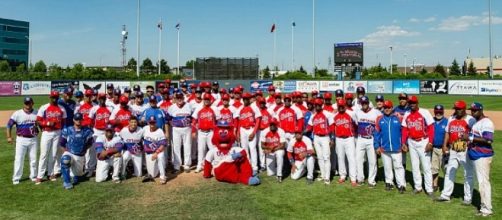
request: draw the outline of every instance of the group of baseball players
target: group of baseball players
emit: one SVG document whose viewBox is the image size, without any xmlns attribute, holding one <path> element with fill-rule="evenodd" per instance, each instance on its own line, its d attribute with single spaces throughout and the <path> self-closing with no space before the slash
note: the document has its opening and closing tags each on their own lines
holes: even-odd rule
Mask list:
<svg viewBox="0 0 502 220">
<path fill-rule="evenodd" d="M 105 181 L 111 176 L 112 181 L 119 183 L 129 176 L 141 177 L 144 182 L 157 180 L 161 184 L 167 184 L 167 169 L 176 174 L 194 169 L 197 174 L 203 170 L 207 152 L 214 148 L 213 131 L 220 124 L 230 124 L 237 140 L 236 144 L 246 150 L 254 175 L 264 172 L 282 182 L 286 173 L 295 180 L 305 176 L 308 184 L 314 183 L 314 170 L 320 170 L 317 180 L 329 185 L 334 175 L 338 175 L 338 184 L 349 182 L 354 188 L 366 184 L 371 188 L 375 188 L 378 165 L 377 161 L 380 157 L 383 164 L 386 190 L 391 191 L 396 185 L 397 191 L 404 194 L 406 185 L 405 175 L 406 155 L 410 155 L 415 195 L 424 192 L 437 201 L 450 201 L 458 166 L 463 165 L 465 179 L 463 204 L 471 205 L 474 175 L 478 180 L 481 199 L 480 215 L 492 215 L 490 178 L 489 177 L 493 151 L 494 126 L 492 121 L 483 114 L 483 105 L 475 102 L 468 106 L 463 100 L 455 101 L 453 115 L 445 116 L 443 105 L 435 105 L 433 116 L 427 109 L 419 107 L 418 96 L 399 94 L 399 104 L 395 106 L 381 95 L 376 95 L 375 104 L 366 96 L 364 87 L 357 87 L 355 95 L 338 90 L 334 92 L 334 104 L 332 93 L 304 92 L 282 94 L 273 86 L 268 87 L 268 97 L 259 90 L 255 93 L 245 92 L 242 86 L 227 89 L 219 87 L 218 82 L 201 82 L 197 85 L 181 81 L 178 88 L 172 87 L 170 79 L 158 85 L 157 92 L 153 86 L 147 86 L 145 95 L 138 85 L 120 90 L 110 83 L 106 87 L 106 93 L 100 93 L 91 89 L 76 91 L 71 87 L 65 89 L 61 94 L 57 91 L 50 92 L 50 102 L 36 110 L 30 97 L 24 98 L 24 107 L 14 113 L 8 123 L 7 136 L 9 144 L 13 141 L 11 131 L 14 125 L 17 130 L 13 183 L 18 185 L 22 175 L 25 154 L 29 153 L 30 177 L 37 185 L 46 180 L 55 181 L 60 174 L 66 189 L 70 189 L 85 177 L 94 177 L 97 182 Z M 438 174 L 441 169 L 445 169 L 444 187 L 439 198 L 433 198 L 433 192 L 438 190 Z M 38 167 L 36 159 L 39 129 L 41 133 Z M 466 109 L 472 112 L 467 116 Z"/>
</svg>

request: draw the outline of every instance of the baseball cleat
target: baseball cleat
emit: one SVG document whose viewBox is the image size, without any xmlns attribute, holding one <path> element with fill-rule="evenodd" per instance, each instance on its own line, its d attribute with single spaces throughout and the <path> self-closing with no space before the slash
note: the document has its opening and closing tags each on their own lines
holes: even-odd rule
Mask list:
<svg viewBox="0 0 502 220">
<path fill-rule="evenodd" d="M 462 205 L 465 206 L 471 206 L 472 205 L 472 201 L 470 200 L 463 200 Z"/>
<path fill-rule="evenodd" d="M 200 173 L 202 169 L 201 168 L 197 168 L 195 171 L 195 173 Z"/>
<path fill-rule="evenodd" d="M 190 169 L 187 165 L 185 168 L 184 166 L 184 172 L 186 173 L 190 173 Z"/>
<path fill-rule="evenodd" d="M 38 178 L 36 178 L 35 183 L 36 185 L 40 185 L 42 183 L 42 179 Z"/>
<path fill-rule="evenodd" d="M 13 185 L 17 185 L 21 182 L 18 180 L 14 180 L 13 183 Z"/>
<path fill-rule="evenodd" d="M 56 181 L 57 181 L 57 179 L 56 175 L 51 175 L 49 178 L 49 180 L 53 182 Z"/>
<path fill-rule="evenodd" d="M 162 185 L 165 185 L 167 183 L 167 179 L 165 178 L 160 178 L 160 182 L 158 182 Z"/>
<path fill-rule="evenodd" d="M 307 178 L 307 184 L 310 185 L 314 183 L 314 180 L 312 179 Z"/>
<path fill-rule="evenodd" d="M 329 179 L 325 179 L 324 182 L 325 185 L 330 185 L 331 181 Z"/>
<path fill-rule="evenodd" d="M 487 217 L 492 215 L 494 213 L 490 212 L 481 212 L 481 211 L 477 213 L 476 216 Z"/>
<path fill-rule="evenodd" d="M 370 188 L 375 188 L 376 187 L 376 183 L 369 183 L 368 186 Z"/>
<path fill-rule="evenodd" d="M 282 183 L 283 179 L 282 176 L 277 176 L 277 181 L 278 183 Z"/>
<path fill-rule="evenodd" d="M 323 178 L 320 176 L 319 175 L 316 179 L 316 181 L 323 181 Z"/>
<path fill-rule="evenodd" d="M 419 190 L 415 189 L 413 190 L 413 194 L 417 194 L 422 193 L 422 189 Z"/>
<path fill-rule="evenodd" d="M 402 187 L 398 187 L 398 188 L 400 194 L 404 194 L 404 193 L 406 190 L 404 186 L 400 186 Z"/>
<path fill-rule="evenodd" d="M 117 179 L 113 181 L 114 183 L 119 184 L 122 182 L 120 179 Z"/>
<path fill-rule="evenodd" d="M 392 190 L 393 186 L 391 185 L 393 184 L 387 183 L 385 185 L 385 190 L 388 191 Z"/>
<path fill-rule="evenodd" d="M 180 173 L 180 170 L 174 169 L 171 173 L 171 174 L 175 174 L 176 175 Z"/>
<path fill-rule="evenodd" d="M 341 184 L 345 183 L 345 179 L 344 178 L 340 178 L 338 181 L 339 184 Z"/>
<path fill-rule="evenodd" d="M 441 196 L 435 199 L 434 200 L 434 201 L 439 202 L 450 202 L 450 199 L 445 198 Z"/>
<path fill-rule="evenodd" d="M 144 176 L 142 180 L 143 183 L 153 181 L 154 180 L 152 176 L 148 174 Z"/>
<path fill-rule="evenodd" d="M 63 185 L 64 189 L 68 190 L 73 188 L 73 185 L 70 183 L 65 183 L 67 182 L 63 183 Z"/>
</svg>

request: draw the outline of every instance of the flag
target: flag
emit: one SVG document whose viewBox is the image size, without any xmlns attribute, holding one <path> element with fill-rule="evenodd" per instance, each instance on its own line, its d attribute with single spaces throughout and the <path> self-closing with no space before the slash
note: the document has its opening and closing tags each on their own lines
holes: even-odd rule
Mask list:
<svg viewBox="0 0 502 220">
<path fill-rule="evenodd" d="M 274 32 L 276 27 L 274 23 L 271 28 L 271 31 L 269 32 L 273 33 Z"/>
<path fill-rule="evenodd" d="M 158 25 L 157 26 L 161 31 L 163 28 L 162 21 L 159 21 Z"/>
<path fill-rule="evenodd" d="M 175 27 L 175 28 L 179 30 L 180 28 L 180 23 L 177 23 Z"/>
<path fill-rule="evenodd" d="M 296 24 L 293 20 L 292 25 L 294 27 L 296 27 Z"/>
</svg>

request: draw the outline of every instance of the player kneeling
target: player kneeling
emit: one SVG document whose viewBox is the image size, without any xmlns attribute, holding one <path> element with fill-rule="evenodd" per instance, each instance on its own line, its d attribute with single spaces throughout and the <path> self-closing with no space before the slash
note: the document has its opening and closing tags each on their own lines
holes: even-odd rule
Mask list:
<svg viewBox="0 0 502 220">
<path fill-rule="evenodd" d="M 79 113 L 76 113 L 73 118 L 74 122 L 74 126 L 63 129 L 60 140 L 60 146 L 63 148 L 64 152 L 61 158 L 61 165 L 63 181 L 63 185 L 65 189 L 69 189 L 73 188 L 73 185 L 78 183 L 79 177 L 83 175 L 83 172 L 85 160 L 85 154 L 88 148 L 92 147 L 93 141 L 93 134 L 91 129 L 86 127 L 81 127 L 81 122 L 83 118 L 83 115 Z"/>
<path fill-rule="evenodd" d="M 124 127 L 120 132 L 119 135 L 122 140 L 124 144 L 124 152 L 122 156 L 123 163 L 122 166 L 122 176 L 125 177 L 126 175 L 126 168 L 130 160 L 133 162 L 134 176 L 138 177 L 142 177 L 142 169 L 143 149 L 142 145 L 143 131 L 142 127 L 138 127 L 138 119 L 134 116 L 129 119 L 129 123 L 128 127 Z"/>
<path fill-rule="evenodd" d="M 112 178 L 115 183 L 121 183 L 120 175 L 122 160 L 121 152 L 123 147 L 123 144 L 119 136 L 115 136 L 115 128 L 110 124 L 108 124 L 105 129 L 105 135 L 98 136 L 96 139 L 95 146 L 98 160 L 97 164 L 96 177 L 96 182 L 101 182 L 105 181 L 108 177 L 109 169 L 113 166 L 113 171 Z"/>
<path fill-rule="evenodd" d="M 155 117 L 152 116 L 148 121 L 150 127 L 145 127 L 143 135 L 144 138 L 143 145 L 146 156 L 146 165 L 148 174 L 144 177 L 143 182 L 153 181 L 153 180 L 160 172 L 160 184 L 167 184 L 167 179 L 165 171 L 166 162 L 164 150 L 167 146 L 167 142 L 166 137 L 162 129 L 157 127 Z"/>
<path fill-rule="evenodd" d="M 282 176 L 285 151 L 284 151 L 286 143 L 285 132 L 281 129 L 277 127 L 279 121 L 274 118 L 270 122 L 270 127 L 263 130 L 260 134 L 261 138 L 260 137 L 261 146 L 265 155 L 267 174 L 269 176 L 277 175 L 277 180 L 280 184 L 282 181 Z"/>
<path fill-rule="evenodd" d="M 287 153 L 289 161 L 292 166 L 291 173 L 291 179 L 297 180 L 307 173 L 307 184 L 311 184 L 314 182 L 313 179 L 314 166 L 315 166 L 314 150 L 312 145 L 312 141 L 307 137 L 303 135 L 303 131 L 301 128 L 297 128 L 296 132 L 295 137 L 290 143 L 287 149 Z"/>
<path fill-rule="evenodd" d="M 231 147 L 235 141 L 235 136 L 232 132 L 232 126 L 227 122 L 221 120 L 217 122 L 217 127 L 214 132 L 212 141 L 215 148 L 209 150 L 206 156 L 204 168 L 204 178 L 210 178 L 214 175 L 218 181 L 232 183 L 241 183 L 247 185 L 260 185 L 260 179 L 253 175 L 253 171 L 245 150 L 239 147 Z"/>
</svg>

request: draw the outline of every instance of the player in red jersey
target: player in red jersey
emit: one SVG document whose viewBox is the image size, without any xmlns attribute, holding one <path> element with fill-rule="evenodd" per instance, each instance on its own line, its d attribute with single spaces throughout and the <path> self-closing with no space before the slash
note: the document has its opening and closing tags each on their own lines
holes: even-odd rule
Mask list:
<svg viewBox="0 0 502 220">
<path fill-rule="evenodd" d="M 123 128 L 128 126 L 129 124 L 129 120 L 132 114 L 131 110 L 128 104 L 130 99 L 125 96 L 121 96 L 119 99 L 120 108 L 114 108 L 110 116 L 110 124 L 114 125 L 115 131 L 116 132 L 120 132 Z"/>
<path fill-rule="evenodd" d="M 279 122 L 279 127 L 284 130 L 286 139 L 288 143 L 294 138 L 295 131 L 297 127 L 303 128 L 303 114 L 301 110 L 296 105 L 292 105 L 292 98 L 289 94 L 284 96 L 284 106 L 276 113 L 275 117 Z"/>
<path fill-rule="evenodd" d="M 245 149 L 250 156 L 251 163 L 254 173 L 258 171 L 257 145 L 257 139 L 256 135 L 261 119 L 261 113 L 259 109 L 255 105 L 250 102 L 252 95 L 246 92 L 242 96 L 244 104 L 239 108 L 233 118 L 237 118 L 237 135 L 240 140 L 241 147 Z"/>
<path fill-rule="evenodd" d="M 197 134 L 193 130 L 192 135 L 193 138 L 197 137 L 197 149 L 198 154 L 197 161 L 197 166 L 195 172 L 198 173 L 202 171 L 205 156 L 208 149 L 212 149 L 214 147 L 211 141 L 213 136 L 213 131 L 216 126 L 216 122 L 217 118 L 220 118 L 218 110 L 213 106 L 211 106 L 212 95 L 207 93 L 203 97 L 203 106 L 201 106 L 194 111 L 192 115 L 193 120 L 191 125 L 196 128 Z"/>
<path fill-rule="evenodd" d="M 261 141 L 261 136 L 263 131 L 268 128 L 269 128 L 271 120 L 273 119 L 273 113 L 270 108 L 267 108 L 267 104 L 265 98 L 261 97 L 257 98 L 257 103 L 260 110 L 262 116 L 258 132 L 257 133 L 257 139 Z M 265 156 L 266 156 L 264 152 L 263 153 L 262 143 L 263 142 L 259 141 L 258 146 L 260 167 L 260 171 L 265 171 L 266 169 Z"/>
<path fill-rule="evenodd" d="M 356 177 L 356 169 L 355 146 L 354 134 L 356 123 L 356 119 L 354 113 L 351 111 L 347 110 L 347 102 L 342 99 L 337 101 L 338 111 L 335 115 L 334 120 L 335 126 L 334 130 L 335 136 L 336 153 L 337 155 L 339 172 L 340 178 L 338 181 L 340 184 L 345 182 L 348 173 L 350 178 L 352 186 L 357 186 Z M 345 158 L 347 158 L 349 168 L 347 173 Z"/>
</svg>

